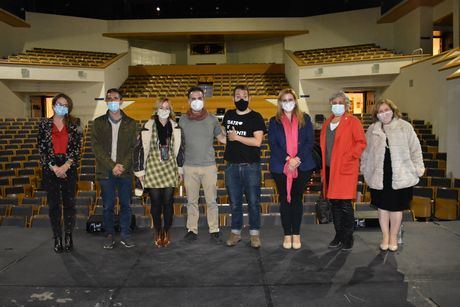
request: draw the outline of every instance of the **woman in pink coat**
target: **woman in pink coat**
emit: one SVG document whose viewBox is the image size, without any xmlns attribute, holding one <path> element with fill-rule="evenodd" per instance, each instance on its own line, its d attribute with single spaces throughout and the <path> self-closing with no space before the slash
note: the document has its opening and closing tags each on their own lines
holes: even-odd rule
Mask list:
<svg viewBox="0 0 460 307">
<path fill-rule="evenodd" d="M 353 243 L 354 211 L 352 205 L 352 199 L 356 198 L 360 156 L 366 146 L 366 140 L 363 128 L 359 120 L 347 112 L 349 105 L 349 98 L 342 91 L 333 95 L 329 101 L 331 105 L 332 115 L 324 122 L 321 132 L 320 139 L 320 143 L 322 151 L 322 167 L 323 189 L 324 196 L 330 201 L 336 235 L 329 245 L 330 248 L 342 248 L 342 250 L 351 250 Z"/>
</svg>

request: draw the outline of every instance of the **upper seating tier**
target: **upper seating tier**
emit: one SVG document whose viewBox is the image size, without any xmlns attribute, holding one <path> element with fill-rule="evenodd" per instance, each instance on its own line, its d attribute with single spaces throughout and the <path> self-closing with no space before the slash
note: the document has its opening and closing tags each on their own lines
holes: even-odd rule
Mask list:
<svg viewBox="0 0 460 307">
<path fill-rule="evenodd" d="M 0 59 L 0 64 L 11 64 L 57 66 L 84 67 L 101 68 L 105 67 L 110 63 L 119 55 L 115 53 L 103 52 L 72 50 L 49 49 L 41 48 L 34 48 L 31 50 L 27 50 L 16 55 L 11 55 L 4 59 Z"/>
</svg>

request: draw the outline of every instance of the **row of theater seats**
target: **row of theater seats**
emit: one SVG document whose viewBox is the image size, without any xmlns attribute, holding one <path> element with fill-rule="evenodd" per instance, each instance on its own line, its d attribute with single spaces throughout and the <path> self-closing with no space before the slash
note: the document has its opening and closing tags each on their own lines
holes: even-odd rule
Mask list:
<svg viewBox="0 0 460 307">
<path fill-rule="evenodd" d="M 198 84 L 203 83 L 213 84 L 213 96 L 231 96 L 233 88 L 236 84 L 246 84 L 249 88 L 251 94 L 256 96 L 277 95 L 282 88 L 290 87 L 284 74 L 242 74 L 195 74 L 179 75 L 175 74 L 165 75 L 130 75 L 120 88 L 126 97 L 147 97 L 168 96 L 172 97 L 177 96 L 186 96 L 187 89 Z"/>
<path fill-rule="evenodd" d="M 34 48 L 15 55 L 11 55 L 6 58 L 0 60 L 0 63 L 44 65 L 65 66 L 92 67 L 100 67 L 117 56 L 116 53 L 69 50 L 54 49 Z"/>
<path fill-rule="evenodd" d="M 311 65 L 344 62 L 349 62 L 367 60 L 372 60 L 389 59 L 402 56 L 401 55 L 389 50 L 381 48 L 374 44 L 365 44 L 361 45 L 357 45 L 340 47 L 315 49 L 295 51 L 294 54 L 304 65 Z"/>
<path fill-rule="evenodd" d="M 39 227 L 48 223 L 46 200 L 46 193 L 40 189 L 41 170 L 38 164 L 38 152 L 35 143 L 15 143 L 9 144 L 10 140 L 21 139 L 25 130 L 36 134 L 37 120 L 3 119 L 0 123 L 0 158 L 4 161 L 1 165 L 0 188 L 2 198 L 0 198 L 0 217 L 2 225 L 16 225 L 26 227 Z M 420 218 L 457 219 L 459 210 L 458 193 L 460 186 L 460 179 L 445 178 L 446 154 L 437 152 L 437 145 L 430 148 L 424 145 L 424 156 L 428 171 L 414 190 L 414 200 L 411 207 L 413 216 Z M 90 215 L 102 213 L 99 184 L 95 181 L 95 160 L 92 151 L 91 135 L 92 121 L 85 127 L 82 148 L 82 157 L 78 171 L 77 224 L 82 227 Z M 265 136 L 262 146 L 262 201 L 261 212 L 268 223 L 277 219 L 277 208 L 278 196 L 275 184 L 268 169 L 269 165 L 270 150 Z M 225 163 L 223 159 L 224 146 L 216 142 L 215 146 L 218 169 L 218 201 L 220 208 L 220 225 L 228 225 L 229 217 L 228 196 L 226 192 L 224 176 Z M 316 222 L 314 204 L 322 187 L 319 173 L 314 173 L 310 181 L 307 185 L 304 200 L 305 222 Z M 149 212 L 150 208 L 148 196 L 133 199 L 133 211 L 139 224 L 149 228 L 152 224 Z M 357 210 L 369 210 L 369 191 L 361 175 L 357 191 L 357 201 L 355 205 Z M 175 214 L 178 226 L 185 221 L 185 190 L 181 196 L 177 188 L 175 199 Z M 431 126 L 416 120 L 412 122 L 422 140 L 425 134 L 431 134 Z M 361 119 L 364 125 L 370 124 L 370 115 L 363 115 Z M 205 213 L 204 198 L 200 198 L 203 215 Z M 18 156 L 25 156 L 25 160 L 15 161 Z M 139 130 L 145 121 L 137 121 Z M 318 140 L 320 130 L 316 130 L 315 135 Z M 12 168 L 10 163 L 18 163 Z M 427 166 L 438 166 L 432 168 Z"/>
</svg>

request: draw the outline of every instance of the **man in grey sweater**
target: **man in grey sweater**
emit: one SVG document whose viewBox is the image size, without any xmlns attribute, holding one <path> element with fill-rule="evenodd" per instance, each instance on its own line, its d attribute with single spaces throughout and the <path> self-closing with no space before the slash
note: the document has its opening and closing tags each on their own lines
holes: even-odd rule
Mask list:
<svg viewBox="0 0 460 307">
<path fill-rule="evenodd" d="M 213 143 L 215 137 L 222 143 L 226 143 L 226 138 L 222 131 L 219 123 L 216 117 L 208 113 L 204 105 L 204 91 L 199 87 L 193 87 L 188 90 L 188 97 L 190 108 L 186 114 L 181 117 L 179 124 L 184 134 L 185 145 L 184 178 L 184 182 L 187 195 L 187 233 L 184 238 L 186 241 L 191 242 L 197 239 L 199 212 L 198 204 L 200 187 L 203 186 L 207 207 L 207 219 L 211 238 L 217 242 L 221 242 L 218 220 L 217 191 L 217 170 Z"/>
</svg>

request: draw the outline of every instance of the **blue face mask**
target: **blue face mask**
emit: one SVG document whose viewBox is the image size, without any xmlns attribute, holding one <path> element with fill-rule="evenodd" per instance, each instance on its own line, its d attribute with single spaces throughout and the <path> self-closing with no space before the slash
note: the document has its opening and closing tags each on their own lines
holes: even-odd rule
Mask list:
<svg viewBox="0 0 460 307">
<path fill-rule="evenodd" d="M 107 106 L 109 110 L 110 111 L 114 113 L 118 112 L 120 109 L 120 103 L 115 101 L 112 101 L 108 102 Z"/>
<path fill-rule="evenodd" d="M 55 115 L 60 116 L 64 116 L 68 114 L 68 108 L 67 106 L 55 105 L 53 108 Z"/>
<path fill-rule="evenodd" d="M 345 105 L 341 104 L 333 104 L 331 108 L 332 112 L 335 116 L 340 116 L 344 114 L 345 110 Z"/>
</svg>

